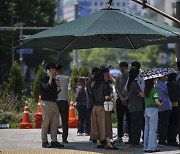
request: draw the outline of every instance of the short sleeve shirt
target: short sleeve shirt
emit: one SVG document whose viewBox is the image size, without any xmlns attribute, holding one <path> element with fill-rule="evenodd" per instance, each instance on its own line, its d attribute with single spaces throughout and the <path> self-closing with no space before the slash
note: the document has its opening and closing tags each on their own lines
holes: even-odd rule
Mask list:
<svg viewBox="0 0 180 154">
<path fill-rule="evenodd" d="M 159 97 L 158 92 L 156 88 L 152 88 L 150 93 L 150 97 L 145 97 L 145 102 L 146 108 L 158 108 L 158 106 L 155 101 L 155 99 L 158 99 Z"/>
</svg>

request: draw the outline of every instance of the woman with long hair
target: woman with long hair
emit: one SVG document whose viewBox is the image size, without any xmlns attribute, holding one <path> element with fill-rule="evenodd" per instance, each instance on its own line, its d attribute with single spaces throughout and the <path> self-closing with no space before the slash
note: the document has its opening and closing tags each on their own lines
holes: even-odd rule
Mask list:
<svg viewBox="0 0 180 154">
<path fill-rule="evenodd" d="M 157 149 L 157 134 L 156 134 L 158 123 L 158 107 L 162 104 L 159 99 L 157 88 L 155 88 L 155 87 L 157 80 L 158 79 L 150 79 L 145 81 L 145 117 L 145 121 L 144 138 L 144 151 L 147 152 L 156 152 L 161 151 Z"/>
<path fill-rule="evenodd" d="M 77 135 L 79 136 L 83 136 L 81 135 L 85 136 L 89 135 L 89 131 L 87 121 L 88 116 L 87 112 L 87 108 L 86 93 L 85 89 L 86 79 L 82 77 L 80 77 L 78 81 L 77 87 L 76 90 L 76 102 L 77 102 L 76 106 L 78 113 L 78 128 Z"/>
<path fill-rule="evenodd" d="M 142 127 L 142 99 L 143 93 L 136 80 L 135 79 L 138 75 L 139 74 L 139 70 L 135 69 L 131 69 L 129 73 L 129 78 L 127 86 L 128 94 L 127 98 L 126 98 L 128 101 L 128 108 L 130 116 L 130 120 L 129 137 L 130 146 L 140 146 L 141 129 Z"/>
<path fill-rule="evenodd" d="M 100 70 L 96 72 L 94 76 L 94 81 L 92 85 L 92 98 L 93 108 L 91 118 L 91 139 L 93 139 L 97 141 L 97 148 L 103 148 L 105 147 L 100 142 L 106 140 L 107 145 L 105 148 L 111 150 L 117 150 L 118 148 L 112 145 L 110 141 L 110 139 L 112 136 L 112 131 L 110 126 L 107 126 L 107 119 L 109 119 L 107 116 L 106 112 L 104 109 L 104 104 L 105 100 L 109 100 L 110 99 L 111 91 L 110 85 L 106 83 L 104 79 L 104 75 L 102 71 L 103 70 Z M 109 112 L 108 110 L 107 112 Z M 112 123 L 111 124 L 112 126 Z"/>
</svg>

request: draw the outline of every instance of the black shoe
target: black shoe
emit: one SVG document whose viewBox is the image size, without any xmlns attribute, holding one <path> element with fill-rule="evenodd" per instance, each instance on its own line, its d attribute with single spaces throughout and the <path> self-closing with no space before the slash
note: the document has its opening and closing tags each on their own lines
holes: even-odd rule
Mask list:
<svg viewBox="0 0 180 154">
<path fill-rule="evenodd" d="M 171 142 L 167 144 L 168 146 L 179 147 L 179 144 L 176 142 Z"/>
<path fill-rule="evenodd" d="M 105 146 L 103 145 L 97 145 L 97 148 L 100 149 L 105 148 Z"/>
<path fill-rule="evenodd" d="M 118 150 L 118 148 L 114 146 L 110 147 L 111 146 L 106 146 L 106 149 L 109 150 Z"/>
<path fill-rule="evenodd" d="M 67 141 L 67 139 L 63 139 L 63 141 L 62 142 L 66 144 L 70 142 Z"/>
<path fill-rule="evenodd" d="M 48 141 L 44 142 L 42 144 L 43 149 L 44 148 L 51 148 L 51 147 Z"/>
<path fill-rule="evenodd" d="M 165 142 L 159 142 L 158 144 L 161 146 L 166 146 L 168 144 Z"/>
<path fill-rule="evenodd" d="M 57 131 L 57 134 L 61 134 L 63 133 L 58 130 Z"/>
<path fill-rule="evenodd" d="M 51 147 L 54 148 L 63 148 L 65 146 L 61 144 L 57 141 L 55 142 L 54 142 L 51 141 Z"/>
<path fill-rule="evenodd" d="M 130 142 L 125 142 L 125 144 L 130 144 Z"/>
</svg>

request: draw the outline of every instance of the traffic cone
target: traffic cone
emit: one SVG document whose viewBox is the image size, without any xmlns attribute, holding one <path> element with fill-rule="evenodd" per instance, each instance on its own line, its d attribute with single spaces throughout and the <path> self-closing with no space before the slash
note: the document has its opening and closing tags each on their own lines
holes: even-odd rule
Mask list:
<svg viewBox="0 0 180 154">
<path fill-rule="evenodd" d="M 73 104 L 73 103 L 72 99 L 70 102 L 69 113 L 69 119 L 68 124 L 69 128 L 77 128 L 78 124 L 78 120 L 75 114 L 75 108 Z"/>
<path fill-rule="evenodd" d="M 41 128 L 42 122 L 43 121 L 42 118 L 42 114 L 40 106 L 41 100 L 42 102 L 41 96 L 39 96 L 37 110 L 34 116 L 34 128 Z"/>
<path fill-rule="evenodd" d="M 29 113 L 28 109 L 28 105 L 27 100 L 25 103 L 24 112 L 23 116 L 22 121 L 23 122 L 19 123 L 19 128 L 24 128 L 22 129 L 28 128 L 32 128 L 33 124 L 32 126 L 32 123 L 30 123 Z"/>
</svg>

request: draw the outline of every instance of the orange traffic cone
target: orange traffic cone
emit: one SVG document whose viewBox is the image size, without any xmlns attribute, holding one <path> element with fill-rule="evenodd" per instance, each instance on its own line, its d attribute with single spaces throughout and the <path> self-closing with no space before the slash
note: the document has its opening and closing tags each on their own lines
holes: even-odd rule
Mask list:
<svg viewBox="0 0 180 154">
<path fill-rule="evenodd" d="M 42 114 L 40 106 L 41 100 L 42 102 L 41 96 L 39 96 L 37 110 L 34 116 L 34 127 L 37 128 L 41 128 L 42 122 L 43 121 L 42 118 Z"/>
<path fill-rule="evenodd" d="M 28 105 L 27 100 L 25 103 L 24 112 L 23 116 L 22 121 L 23 122 L 19 123 L 19 128 L 32 128 L 32 123 L 30 123 L 29 113 L 28 109 Z"/>
<path fill-rule="evenodd" d="M 69 119 L 68 124 L 69 128 L 77 128 L 78 124 L 78 120 L 75 114 L 75 110 L 72 99 L 70 102 L 69 113 Z"/>
</svg>

